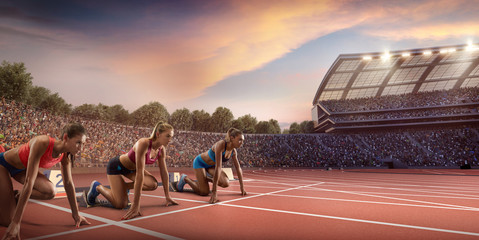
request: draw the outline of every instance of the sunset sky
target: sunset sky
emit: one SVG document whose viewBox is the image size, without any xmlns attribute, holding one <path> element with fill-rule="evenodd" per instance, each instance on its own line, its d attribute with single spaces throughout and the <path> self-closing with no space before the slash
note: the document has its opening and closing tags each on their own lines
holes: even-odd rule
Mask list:
<svg viewBox="0 0 479 240">
<path fill-rule="evenodd" d="M 202 0 L 192 1 L 173 0 L 101 1 L 66 1 L 60 0 L 46 1 L 0 0 L 0 61 L 23 62 L 33 77 L 33 84 L 57 92 L 70 104 L 78 106 L 84 103 L 113 105 L 121 104 L 130 112 L 147 103 L 158 100 L 171 113 L 186 106 L 190 111 L 203 109 L 211 114 L 219 106 L 230 108 L 235 118 L 250 114 L 259 120 L 277 119 L 284 129 L 292 123 L 311 119 L 312 100 L 326 72 L 340 53 L 378 52 L 479 42 L 479 0 L 389 1 L 353 1 L 343 0 L 321 1 Z"/>
</svg>

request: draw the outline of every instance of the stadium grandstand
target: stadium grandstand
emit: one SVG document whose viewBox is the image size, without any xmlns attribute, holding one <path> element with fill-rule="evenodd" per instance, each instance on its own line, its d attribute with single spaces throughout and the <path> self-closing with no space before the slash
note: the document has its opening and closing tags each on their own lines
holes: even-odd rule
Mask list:
<svg viewBox="0 0 479 240">
<path fill-rule="evenodd" d="M 313 99 L 312 117 L 317 133 L 366 131 L 388 129 L 450 127 L 479 126 L 479 44 L 465 44 L 463 45 L 447 46 L 385 52 L 350 54 L 342 54 L 335 60 L 322 81 Z"/>
</svg>

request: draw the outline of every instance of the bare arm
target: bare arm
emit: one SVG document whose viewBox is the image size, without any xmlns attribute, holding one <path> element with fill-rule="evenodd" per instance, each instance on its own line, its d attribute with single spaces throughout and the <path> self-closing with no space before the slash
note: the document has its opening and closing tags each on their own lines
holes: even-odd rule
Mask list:
<svg viewBox="0 0 479 240">
<path fill-rule="evenodd" d="M 147 151 L 148 145 L 149 143 L 147 139 L 139 139 L 136 145 L 135 158 L 136 156 L 136 174 L 134 184 L 134 199 L 132 205 L 126 214 L 121 219 L 129 219 L 133 218 L 137 216 L 141 216 L 140 209 L 140 199 L 142 191 L 144 179 L 145 163 L 145 155 Z"/>
<path fill-rule="evenodd" d="M 29 154 L 24 185 L 17 204 L 13 218 L 10 224 L 4 237 L 5 239 L 14 238 L 20 238 L 20 224 L 27 202 L 31 195 L 35 181 L 36 180 L 39 168 L 39 164 L 41 156 L 45 153 L 49 143 L 49 140 L 47 136 L 41 136 L 32 139 L 29 144 L 30 144 L 30 154 Z"/>
<path fill-rule="evenodd" d="M 86 219 L 79 214 L 79 212 L 75 194 L 75 188 L 71 172 L 71 161 L 68 153 L 65 153 L 61 161 L 61 169 L 63 180 L 64 186 L 71 209 L 72 213 L 72 216 L 75 221 L 76 227 L 78 227 L 82 224 L 90 224 Z"/>
<path fill-rule="evenodd" d="M 216 161 L 215 162 L 215 173 L 213 178 L 212 195 L 210 199 L 209 203 L 214 203 L 218 202 L 217 197 L 217 188 L 220 175 L 222 172 L 222 149 L 224 149 L 226 143 L 222 141 L 215 143 L 215 157 Z"/>
<path fill-rule="evenodd" d="M 170 203 L 176 205 L 179 204 L 171 198 L 169 192 L 169 178 L 168 171 L 166 163 L 166 150 L 167 149 L 163 148 L 161 150 L 161 156 L 159 160 L 158 167 L 159 165 L 160 174 L 164 191 L 166 200 L 166 205 L 167 207 Z"/>
<path fill-rule="evenodd" d="M 237 153 L 236 149 L 234 149 L 234 153 L 232 157 L 233 163 L 235 167 L 238 177 L 240 184 L 240 186 L 241 192 L 243 196 L 247 194 L 245 190 L 244 191 L 243 178 L 243 173 L 237 157 Z"/>
</svg>

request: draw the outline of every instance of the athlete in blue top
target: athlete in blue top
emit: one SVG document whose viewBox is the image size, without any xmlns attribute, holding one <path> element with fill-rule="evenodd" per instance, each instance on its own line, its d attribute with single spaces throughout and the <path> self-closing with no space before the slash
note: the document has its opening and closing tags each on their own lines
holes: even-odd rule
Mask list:
<svg viewBox="0 0 479 240">
<path fill-rule="evenodd" d="M 208 179 L 207 174 L 213 176 L 212 196 L 211 197 L 209 203 L 214 203 L 218 202 L 217 195 L 217 186 L 225 188 L 229 186 L 229 181 L 227 176 L 223 170 L 222 172 L 222 163 L 232 159 L 236 170 L 240 185 L 241 193 L 243 196 L 247 194 L 244 189 L 242 172 L 237 155 L 236 147 L 237 149 L 243 144 L 244 138 L 243 134 L 239 129 L 231 128 L 227 131 L 226 138 L 215 143 L 208 151 L 204 152 L 196 157 L 193 162 L 193 166 L 196 176 L 197 181 L 192 180 L 183 173 L 177 185 L 177 190 L 182 191 L 185 184 L 190 185 L 194 192 L 202 196 L 205 196 L 209 194 L 209 188 Z"/>
</svg>

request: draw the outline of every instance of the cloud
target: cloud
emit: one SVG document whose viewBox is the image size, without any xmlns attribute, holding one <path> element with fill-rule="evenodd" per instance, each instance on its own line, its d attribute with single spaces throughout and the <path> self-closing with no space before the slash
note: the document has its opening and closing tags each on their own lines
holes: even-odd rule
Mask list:
<svg viewBox="0 0 479 240">
<path fill-rule="evenodd" d="M 179 100 L 191 99 L 202 95 L 205 89 L 212 86 L 228 77 L 260 68 L 266 64 L 285 55 L 307 42 L 334 31 L 352 26 L 361 22 L 362 18 L 341 10 L 342 5 L 335 5 L 335 1 L 282 1 L 272 4 L 267 1 L 248 2 L 240 1 L 232 1 L 230 8 L 221 8 L 221 11 L 208 11 L 208 14 L 197 14 L 184 19 L 179 18 L 169 22 L 169 26 L 160 28 L 156 31 L 150 31 L 134 32 L 140 36 L 133 40 L 130 36 L 127 42 L 116 41 L 105 46 L 105 50 L 111 54 L 111 63 L 120 75 L 125 75 L 144 80 L 147 85 L 158 84 L 169 90 L 169 97 Z M 149 22 L 155 22 L 154 16 L 148 16 Z"/>
<path fill-rule="evenodd" d="M 385 38 L 391 41 L 398 41 L 412 39 L 432 39 L 439 40 L 449 38 L 460 38 L 466 36 L 470 36 L 479 35 L 479 15 L 476 14 L 479 10 L 479 1 L 456 1 L 441 0 L 437 1 L 428 1 L 410 2 L 403 5 L 396 5 L 386 6 L 379 8 L 376 14 L 363 23 L 360 30 L 365 34 L 375 37 Z"/>
</svg>

